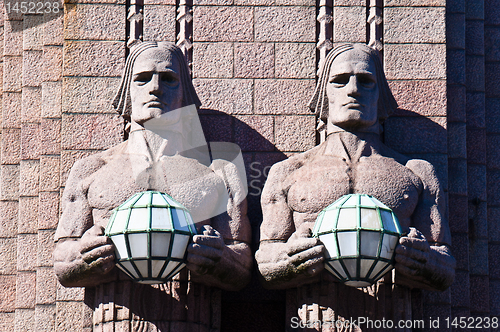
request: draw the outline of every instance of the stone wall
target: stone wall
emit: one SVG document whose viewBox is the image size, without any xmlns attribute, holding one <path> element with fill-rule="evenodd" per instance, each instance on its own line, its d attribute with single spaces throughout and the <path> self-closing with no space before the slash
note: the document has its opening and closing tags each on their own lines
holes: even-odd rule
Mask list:
<svg viewBox="0 0 500 332">
<path fill-rule="evenodd" d="M 52 272 L 53 235 L 58 222 L 59 201 L 69 170 L 76 160 L 119 143 L 124 138 L 122 121 L 110 107 L 127 52 L 127 43 L 137 39 L 179 41 L 192 32 L 192 48 L 186 46 L 192 60 L 193 81 L 202 101 L 201 118 L 207 140 L 235 142 L 243 149 L 249 183 L 249 214 L 253 229 L 253 249 L 257 246 L 260 220 L 259 196 L 270 165 L 293 154 L 307 150 L 319 142 L 315 129 L 315 116 L 305 107 L 314 89 L 317 65 L 333 42 L 361 42 L 380 46 L 389 83 L 400 106 L 395 115 L 385 123 L 384 141 L 397 151 L 433 162 L 448 195 L 450 225 L 457 264 L 456 281 L 448 291 L 441 293 L 414 291 L 412 304 L 415 317 L 447 317 L 500 315 L 500 226 L 500 165 L 498 161 L 500 138 L 500 51 L 500 1 L 390 0 L 323 0 L 318 2 L 307 0 L 195 0 L 192 6 L 192 23 L 176 11 L 187 3 L 182 0 L 145 0 L 143 6 L 135 7 L 124 0 L 67 0 L 62 13 L 35 15 L 6 14 L 5 0 L 0 5 L 0 76 L 2 112 L 0 128 L 0 331 L 89 331 L 92 309 L 85 304 L 85 291 L 79 288 L 67 289 L 59 285 Z M 224 331 L 276 331 L 285 328 L 285 292 L 263 290 L 255 276 L 250 285 L 240 293 L 223 292 L 222 327 Z"/>
</svg>

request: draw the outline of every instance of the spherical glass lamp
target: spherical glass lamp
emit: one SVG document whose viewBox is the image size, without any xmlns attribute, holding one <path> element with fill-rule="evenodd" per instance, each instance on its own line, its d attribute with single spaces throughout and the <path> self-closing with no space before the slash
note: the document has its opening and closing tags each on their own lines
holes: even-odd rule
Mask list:
<svg viewBox="0 0 500 332">
<path fill-rule="evenodd" d="M 167 194 L 155 191 L 148 191 L 135 194 L 116 209 L 115 208 L 104 233 L 110 237 L 114 245 L 118 267 L 136 282 L 147 284 L 163 283 L 170 279 L 180 271 L 186 265 L 187 247 L 192 237 L 197 232 L 189 211 Z"/>
<path fill-rule="evenodd" d="M 319 213 L 313 229 L 313 236 L 319 238 L 326 248 L 326 256 L 325 269 L 346 285 L 354 287 L 365 287 L 374 283 L 394 267 L 394 250 L 403 232 L 396 216 L 393 211 L 374 197 L 363 194 L 350 194 L 342 197 Z"/>
</svg>

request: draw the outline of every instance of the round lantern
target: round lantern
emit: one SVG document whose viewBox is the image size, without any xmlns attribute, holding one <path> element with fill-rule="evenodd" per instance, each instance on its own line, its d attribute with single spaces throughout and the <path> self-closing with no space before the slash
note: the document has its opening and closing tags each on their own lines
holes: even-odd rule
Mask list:
<svg viewBox="0 0 500 332">
<path fill-rule="evenodd" d="M 374 283 L 394 267 L 394 250 L 402 234 L 401 227 L 396 216 L 391 209 L 372 196 L 361 194 L 350 194 L 342 197 L 319 213 L 313 229 L 313 236 L 319 238 L 326 248 L 326 256 L 325 269 L 342 282 L 349 286 L 356 287 L 365 287 Z"/>
<path fill-rule="evenodd" d="M 168 280 L 178 273 L 186 265 L 186 250 L 189 243 L 196 230 L 189 211 L 167 194 L 154 191 L 146 191 L 134 195 L 116 209 L 115 208 L 104 233 L 110 237 L 115 247 L 117 266 L 136 282 L 148 284 L 162 283 Z"/>
</svg>

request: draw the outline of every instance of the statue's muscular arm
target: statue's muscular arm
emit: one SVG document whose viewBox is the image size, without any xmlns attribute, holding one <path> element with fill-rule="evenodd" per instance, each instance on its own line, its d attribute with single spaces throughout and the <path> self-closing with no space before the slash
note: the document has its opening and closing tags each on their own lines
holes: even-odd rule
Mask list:
<svg viewBox="0 0 500 332">
<path fill-rule="evenodd" d="M 79 161 L 74 165 L 68 178 L 62 200 L 62 208 L 63 212 L 56 233 L 56 241 L 54 253 L 54 269 L 62 285 L 69 287 L 88 287 L 111 281 L 116 278 L 116 272 L 111 272 L 115 266 L 114 259 L 114 248 L 109 239 L 104 236 L 104 229 L 102 225 L 94 225 L 92 214 L 92 209 L 88 201 L 87 194 L 94 173 L 105 164 L 97 155 Z"/>
<path fill-rule="evenodd" d="M 396 282 L 407 286 L 432 290 L 444 290 L 450 286 L 454 279 L 455 269 L 455 260 L 451 253 L 449 246 L 451 237 L 448 222 L 445 215 L 445 200 L 443 192 L 432 165 L 426 161 L 414 159 L 410 161 L 405 165 L 415 173 L 422 181 L 423 189 L 420 195 L 418 204 L 412 216 L 412 225 L 409 235 L 400 239 L 400 244 L 396 249 L 396 263 L 395 267 L 398 272 Z"/>
<path fill-rule="evenodd" d="M 213 286 L 232 291 L 240 290 L 250 282 L 252 262 L 251 250 L 249 245 L 251 234 L 250 224 L 247 215 L 247 203 L 242 183 L 236 167 L 227 161 L 217 160 L 211 165 L 216 173 L 223 179 L 229 194 L 227 211 L 215 217 L 211 218 L 210 225 L 203 225 L 202 234 L 193 236 L 193 241 L 188 248 L 187 267 L 192 271 L 192 280 L 206 285 Z"/>
<path fill-rule="evenodd" d="M 292 172 L 301 166 L 303 156 L 298 156 L 273 165 L 271 169 L 263 191 L 261 199 L 263 214 L 263 222 L 261 228 L 261 236 L 260 247 L 256 254 L 256 260 L 266 288 L 285 288 L 296 287 L 302 284 L 315 282 L 319 274 L 323 269 L 323 245 L 315 238 L 310 238 L 312 223 L 304 223 L 296 229 L 293 219 L 293 212 L 290 208 L 287 201 L 287 191 L 284 187 L 285 180 Z"/>
</svg>

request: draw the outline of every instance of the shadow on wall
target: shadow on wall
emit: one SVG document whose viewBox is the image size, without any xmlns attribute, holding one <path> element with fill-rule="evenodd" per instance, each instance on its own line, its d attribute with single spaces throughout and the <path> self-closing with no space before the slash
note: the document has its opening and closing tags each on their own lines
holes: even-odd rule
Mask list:
<svg viewBox="0 0 500 332">
<path fill-rule="evenodd" d="M 28 0 L 3 0 L 3 4 L 4 10 L 10 22 L 10 28 L 12 32 L 24 31 L 55 20 L 64 14 L 62 0 L 46 0 L 42 1 Z"/>
</svg>

